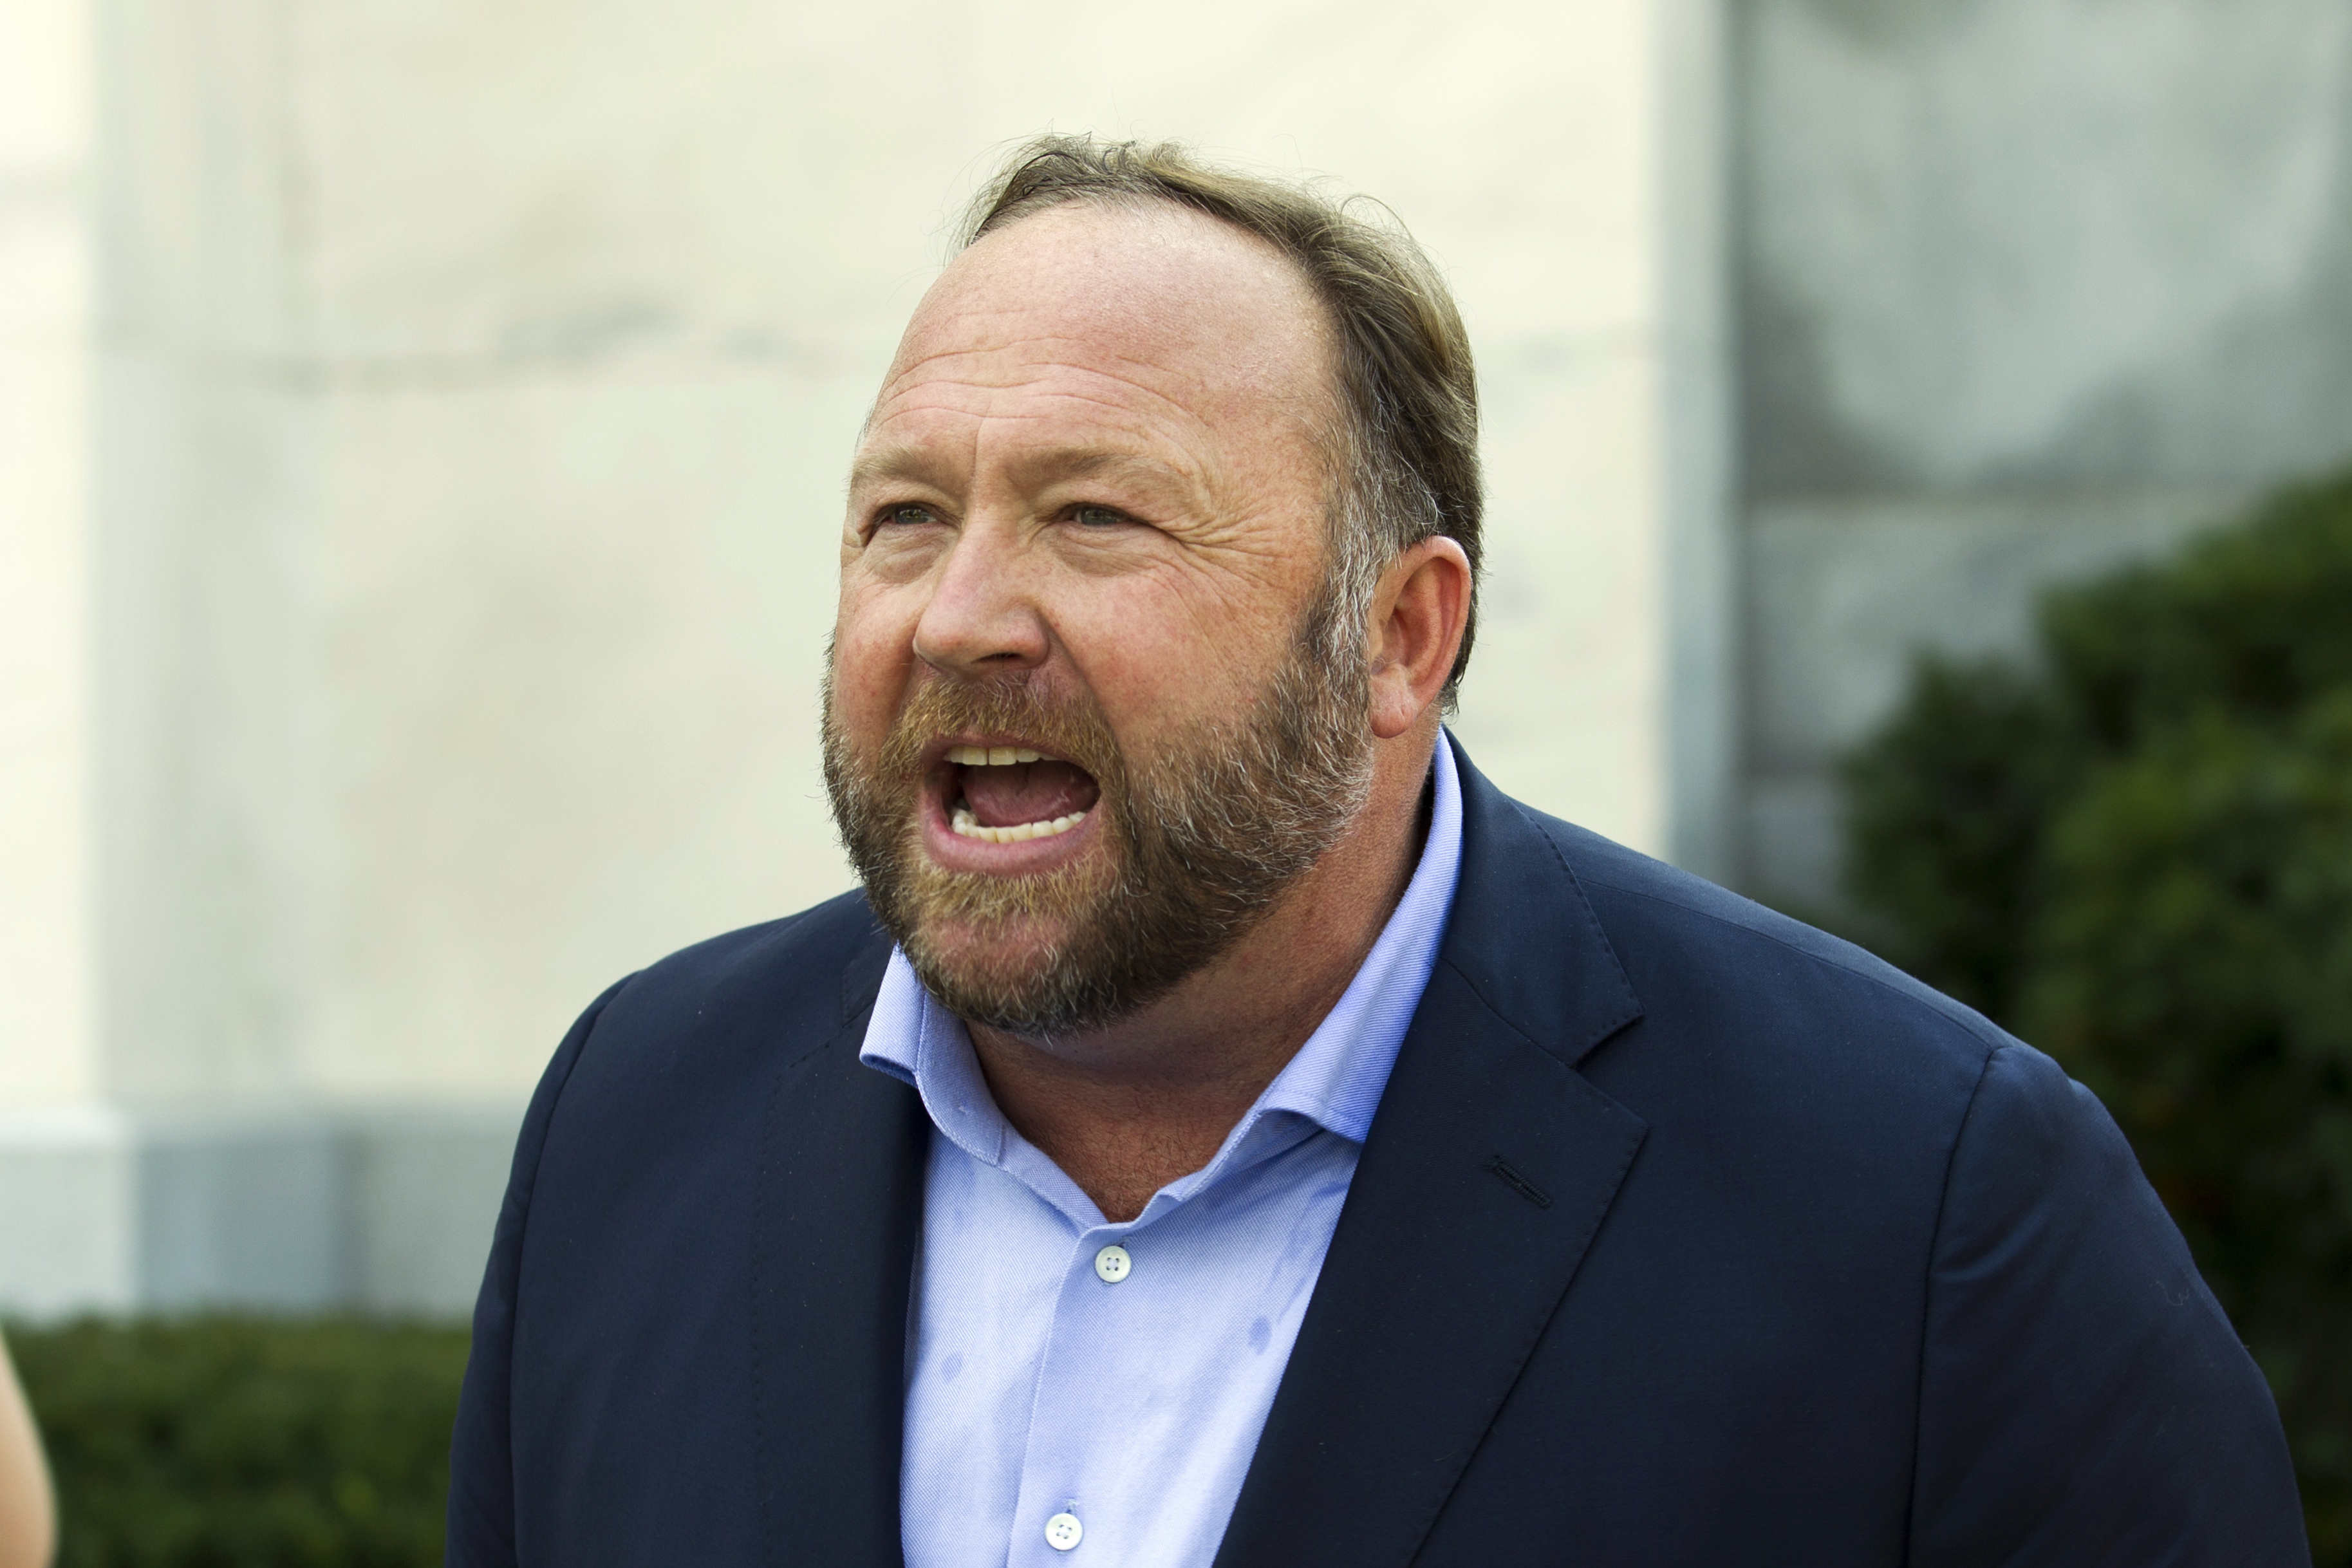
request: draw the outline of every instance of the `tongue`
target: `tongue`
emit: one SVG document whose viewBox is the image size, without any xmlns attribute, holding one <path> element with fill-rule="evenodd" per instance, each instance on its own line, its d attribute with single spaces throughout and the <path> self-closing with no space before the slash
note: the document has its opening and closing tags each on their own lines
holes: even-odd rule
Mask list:
<svg viewBox="0 0 2352 1568">
<path fill-rule="evenodd" d="M 1098 795 L 1095 780 L 1082 769 L 1063 761 L 1004 766 L 964 767 L 961 781 L 962 794 L 977 822 L 986 826 L 1006 826 L 1047 820 L 1092 808 Z"/>
</svg>

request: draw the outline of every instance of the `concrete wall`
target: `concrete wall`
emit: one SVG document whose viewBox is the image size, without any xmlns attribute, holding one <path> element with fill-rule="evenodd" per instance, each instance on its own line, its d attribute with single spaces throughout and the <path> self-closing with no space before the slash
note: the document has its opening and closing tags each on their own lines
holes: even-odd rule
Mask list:
<svg viewBox="0 0 2352 1568">
<path fill-rule="evenodd" d="M 1836 832 L 1831 760 L 1885 712 L 1917 647 L 1978 651 L 2021 647 L 2036 588 L 2167 546 L 2265 486 L 2352 457 L 2352 12 L 2329 0 L 1748 0 L 1736 40 L 1745 616 L 1744 879 L 1759 891 L 1811 902 L 1833 896 Z"/>
<path fill-rule="evenodd" d="M 1088 17 L 1023 0 L 824 8 L 740 0 L 403 0 L 296 7 L 262 0 L 91 0 L 79 237 L 94 321 L 71 370 L 95 386 L 46 526 L 41 602 L 72 605 L 33 658 L 79 724 L 5 787 L 49 790 L 84 847 L 0 900 L 13 964 L 87 976 L 5 1024 L 25 1130 L 0 1133 L 0 1305 L 250 1299 L 450 1307 L 471 1289 L 516 1109 L 572 1013 L 611 979 L 704 934 L 796 910 L 847 885 L 816 773 L 815 682 L 832 605 L 842 468 L 899 325 L 942 258 L 948 220 L 1006 142 L 1045 127 L 1182 137 L 1227 158 L 1336 175 L 1390 202 L 1433 247 L 1458 288 L 1486 375 L 1493 577 L 1461 732 L 1507 787 L 1644 847 L 1720 857 L 1730 736 L 1714 10 L 1708 0 L 1481 1 L 1446 14 L 1381 0 L 1296 0 Z M 58 966 L 34 930 L 79 900 L 99 936 Z M 59 1204 L 99 1215 L 73 1258 L 37 1238 Z M 0 0 L 0 15 L 67 14 L 63 0 Z"/>
<path fill-rule="evenodd" d="M 516 1127 L 513 1107 L 501 1103 L 467 1109 L 444 1105 L 370 1112 L 352 1106 L 132 1112 L 107 1104 L 0 1114 L 0 1301 L 12 1312 L 50 1315 L 93 1309 L 181 1310 L 226 1304 L 312 1310 L 356 1305 L 391 1313 L 451 1314 L 463 1310 L 478 1285 Z"/>
</svg>

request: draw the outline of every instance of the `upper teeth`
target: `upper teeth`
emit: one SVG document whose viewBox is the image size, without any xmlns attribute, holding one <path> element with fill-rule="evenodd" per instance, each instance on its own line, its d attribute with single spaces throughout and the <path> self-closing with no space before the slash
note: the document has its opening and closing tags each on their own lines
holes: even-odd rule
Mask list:
<svg viewBox="0 0 2352 1568">
<path fill-rule="evenodd" d="M 1027 748 L 1008 746 L 983 747 L 972 746 L 951 747 L 945 756 L 949 762 L 967 766 L 997 766 L 1034 763 L 1045 759 L 1040 752 Z"/>
</svg>

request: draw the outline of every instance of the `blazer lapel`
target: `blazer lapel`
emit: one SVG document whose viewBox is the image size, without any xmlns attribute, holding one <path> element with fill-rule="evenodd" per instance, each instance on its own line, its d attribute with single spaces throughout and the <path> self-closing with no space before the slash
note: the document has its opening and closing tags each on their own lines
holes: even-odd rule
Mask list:
<svg viewBox="0 0 2352 1568">
<path fill-rule="evenodd" d="M 751 1375 L 762 1530 L 772 1563 L 854 1565 L 901 1563 L 898 1503 L 907 1324 L 912 1268 L 919 1231 L 929 1124 L 915 1091 L 857 1061 L 857 1052 L 889 947 L 878 931 L 845 969 L 842 1025 L 824 1047 L 781 1068 L 760 1163 L 754 1215 Z"/>
<path fill-rule="evenodd" d="M 1465 793 L 1464 865 L 1444 946 L 1383 1097 L 1310 1304 L 1216 1561 L 1219 1568 L 1328 1562 L 1373 1568 L 1410 1562 L 1577 1271 L 1645 1133 L 1644 1124 L 1573 1070 L 1587 1050 L 1640 1016 L 1640 1004 L 1560 854 L 1524 812 L 1474 771 L 1456 748 Z"/>
</svg>

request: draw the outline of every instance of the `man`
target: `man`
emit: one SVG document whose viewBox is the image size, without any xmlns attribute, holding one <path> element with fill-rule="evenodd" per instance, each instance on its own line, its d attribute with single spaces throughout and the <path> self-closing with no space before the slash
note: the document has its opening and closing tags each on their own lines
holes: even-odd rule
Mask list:
<svg viewBox="0 0 2352 1568">
<path fill-rule="evenodd" d="M 2305 1561 L 2294 1485 L 2272 1401 L 2110 1121 L 2046 1059 L 1863 953 L 1502 797 L 1439 728 L 1470 649 L 1480 524 L 1472 362 L 1445 289 L 1408 239 L 1298 190 L 1199 166 L 1174 150 L 1046 138 L 1017 157 L 908 328 L 855 458 L 825 715 L 827 782 L 864 892 L 681 952 L 606 992 L 564 1040 L 528 1115 L 484 1289 L 454 1452 L 449 1561 L 458 1563 L 1349 1564 L 2273 1564 Z"/>
</svg>

